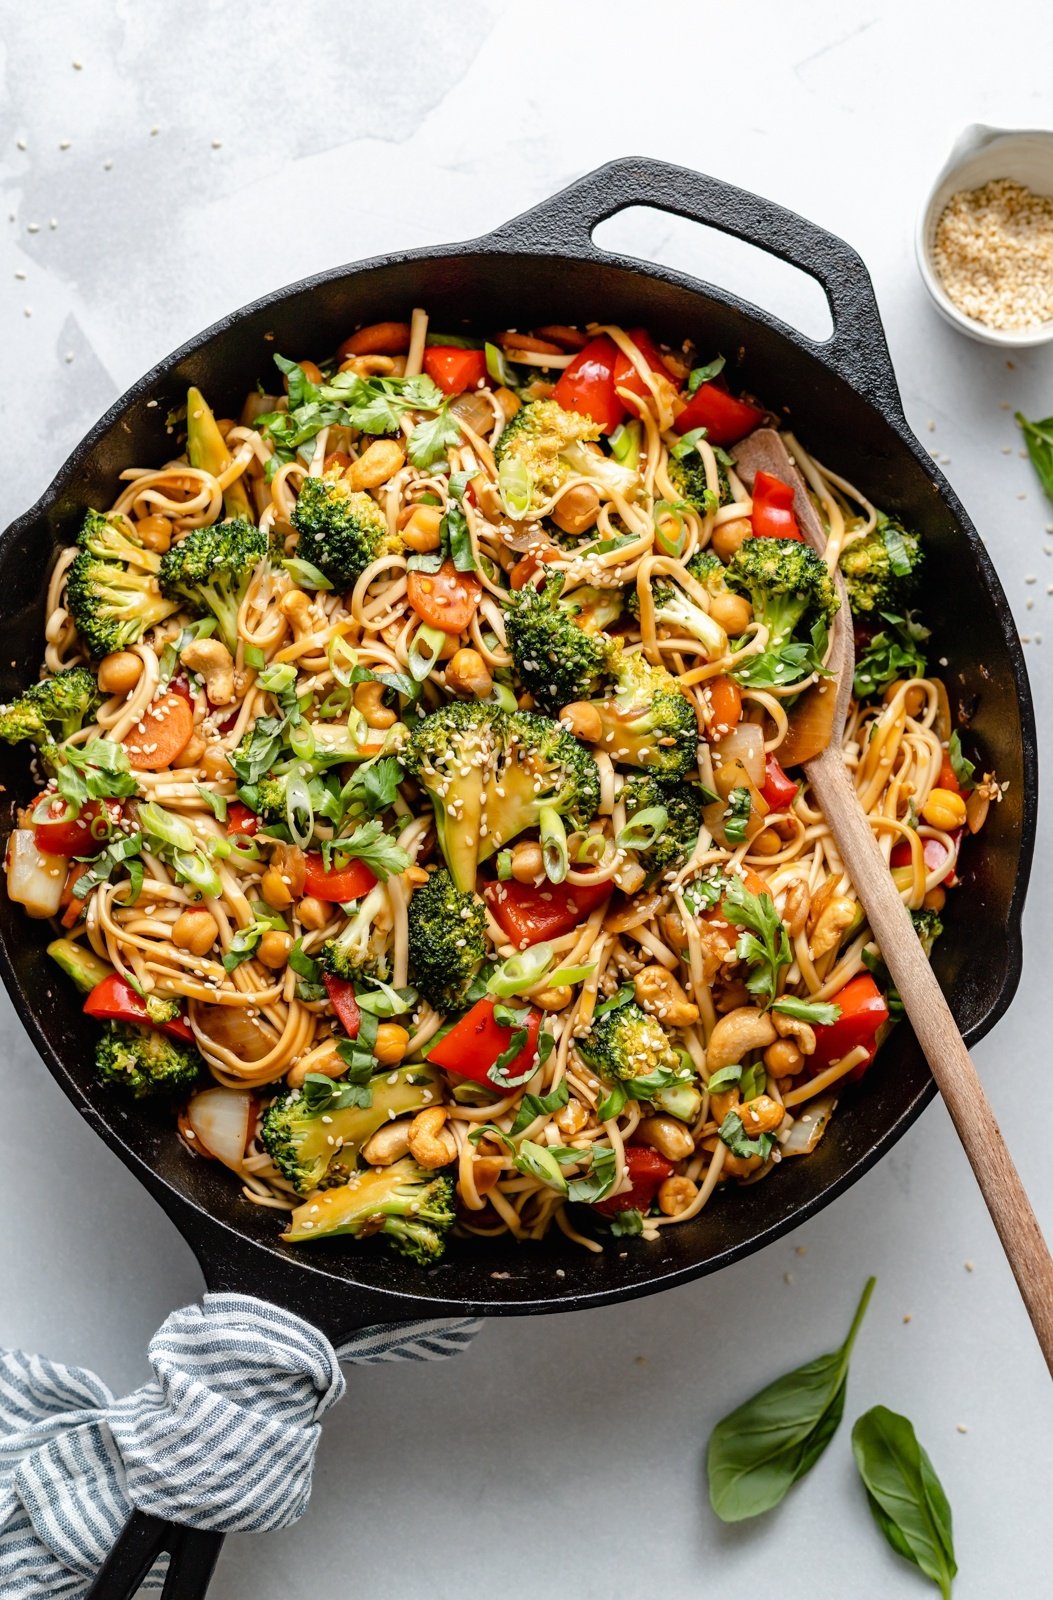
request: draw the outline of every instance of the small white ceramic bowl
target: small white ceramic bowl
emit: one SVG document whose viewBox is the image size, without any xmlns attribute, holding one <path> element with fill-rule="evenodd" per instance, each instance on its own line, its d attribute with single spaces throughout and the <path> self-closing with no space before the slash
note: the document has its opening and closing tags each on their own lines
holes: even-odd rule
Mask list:
<svg viewBox="0 0 1053 1600">
<path fill-rule="evenodd" d="M 1006 330 L 992 328 L 964 314 L 946 294 L 933 262 L 936 225 L 951 196 L 959 191 L 974 189 L 1001 177 L 1021 183 L 1040 196 L 1053 195 L 1053 130 L 1007 130 L 976 124 L 963 131 L 935 182 L 920 213 L 916 233 L 916 253 L 921 276 L 937 309 L 950 324 L 981 342 L 1013 348 L 1033 347 L 1053 340 L 1053 319 L 1026 329 Z"/>
</svg>

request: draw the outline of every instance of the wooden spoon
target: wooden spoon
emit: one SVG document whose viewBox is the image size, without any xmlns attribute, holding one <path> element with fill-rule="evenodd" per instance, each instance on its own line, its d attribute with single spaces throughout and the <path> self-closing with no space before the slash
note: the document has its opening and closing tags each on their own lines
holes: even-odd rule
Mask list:
<svg viewBox="0 0 1053 1600">
<path fill-rule="evenodd" d="M 971 1059 L 882 854 L 841 753 L 854 669 L 853 631 L 843 581 L 836 572 L 842 606 L 833 624 L 829 667 L 835 677 L 805 692 L 821 698 L 822 716 L 803 719 L 812 725 L 829 720 L 829 740 L 821 751 L 797 755 L 827 819 L 846 868 L 981 1189 L 1050 1371 L 1053 1376 L 1053 1260 Z M 825 549 L 826 534 L 781 438 L 773 429 L 759 429 L 735 451 L 736 471 L 748 488 L 762 469 L 795 486 L 794 508 L 803 534 L 821 554 Z"/>
</svg>

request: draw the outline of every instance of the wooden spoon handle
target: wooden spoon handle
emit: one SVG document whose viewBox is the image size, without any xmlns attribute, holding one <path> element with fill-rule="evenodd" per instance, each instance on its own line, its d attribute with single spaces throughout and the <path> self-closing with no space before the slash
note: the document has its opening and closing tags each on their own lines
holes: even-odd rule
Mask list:
<svg viewBox="0 0 1053 1600">
<path fill-rule="evenodd" d="M 832 746 L 806 768 L 816 796 L 833 830 L 843 859 L 920 1044 L 970 1162 L 1010 1264 L 1048 1366 L 1053 1376 L 1053 1260 L 976 1070 L 892 878 L 838 748 Z"/>
</svg>

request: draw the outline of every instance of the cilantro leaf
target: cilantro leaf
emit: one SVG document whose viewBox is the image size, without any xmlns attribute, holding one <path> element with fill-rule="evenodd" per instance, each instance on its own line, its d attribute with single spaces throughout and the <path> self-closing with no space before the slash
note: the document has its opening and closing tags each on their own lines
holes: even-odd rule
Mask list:
<svg viewBox="0 0 1053 1600">
<path fill-rule="evenodd" d="M 774 999 L 780 969 L 791 964 L 792 956 L 787 932 L 770 894 L 757 895 L 748 890 L 740 878 L 732 877 L 724 896 L 725 913 L 730 922 L 743 929 L 736 946 L 736 953 L 740 960 L 745 960 L 751 969 L 746 981 L 746 987 L 752 994 L 764 996 L 766 1005 Z"/>
<path fill-rule="evenodd" d="M 322 849 L 328 867 L 334 857 L 363 860 L 381 882 L 406 870 L 410 863 L 410 856 L 385 830 L 378 817 L 358 825 L 347 837 L 324 842 Z"/>
</svg>

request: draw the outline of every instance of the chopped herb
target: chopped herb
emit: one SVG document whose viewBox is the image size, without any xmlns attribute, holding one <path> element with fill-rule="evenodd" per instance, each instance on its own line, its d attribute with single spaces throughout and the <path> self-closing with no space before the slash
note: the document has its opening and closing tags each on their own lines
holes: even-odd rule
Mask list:
<svg viewBox="0 0 1053 1600">
<path fill-rule="evenodd" d="M 751 797 L 749 789 L 745 787 L 735 787 L 730 793 L 727 808 L 723 815 L 724 830 L 728 840 L 735 845 L 745 840 L 751 813 Z"/>
</svg>

